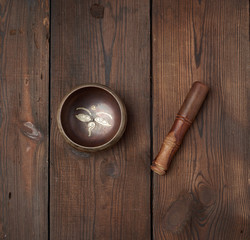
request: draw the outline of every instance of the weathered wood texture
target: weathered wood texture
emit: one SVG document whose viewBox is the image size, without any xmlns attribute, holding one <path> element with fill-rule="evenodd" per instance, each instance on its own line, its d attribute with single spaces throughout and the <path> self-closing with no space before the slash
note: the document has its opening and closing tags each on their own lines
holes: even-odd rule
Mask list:
<svg viewBox="0 0 250 240">
<path fill-rule="evenodd" d="M 98 1 L 99 5 L 94 1 L 81 1 L 53 0 L 51 8 L 52 13 L 51 60 L 51 160 L 50 223 L 51 239 L 150 239 L 150 99 L 150 16 L 149 1 L 129 0 L 125 2 L 121 1 Z M 122 98 L 127 106 L 128 114 L 128 126 L 124 136 L 112 149 L 93 154 L 85 154 L 73 149 L 65 142 L 60 134 L 56 125 L 56 113 L 60 102 L 64 95 L 75 87 L 88 82 L 95 82 L 105 84 L 115 90 Z"/>
<path fill-rule="evenodd" d="M 203 107 L 186 136 L 180 149 L 176 155 L 166 176 L 154 175 L 153 220 L 154 229 L 153 233 L 154 239 L 249 239 L 249 199 L 247 194 L 248 184 L 248 170 L 249 156 L 247 136 L 247 66 L 249 53 L 248 12 L 249 7 L 247 0 L 196 1 L 154 0 L 152 9 L 153 51 L 153 121 L 154 156 L 156 155 L 164 138 L 170 127 L 180 106 L 192 83 L 197 80 L 201 81 L 209 85 L 211 89 Z"/>
<path fill-rule="evenodd" d="M 0 0 L 0 239 L 15 239 L 19 240 L 48 239 L 48 231 L 50 227 L 50 239 L 116 239 L 151 239 L 150 200 L 150 132 L 150 1 L 131 0 L 123 1 L 52 0 L 51 83 L 49 87 L 49 0 Z M 166 134 L 170 129 L 176 114 L 193 82 L 199 80 L 209 85 L 210 91 L 203 107 L 187 134 L 165 177 L 153 175 L 153 239 L 249 239 L 249 218 L 248 173 L 249 167 L 247 99 L 247 83 L 249 58 L 249 3 L 245 0 L 182 0 L 152 0 L 152 13 L 153 113 L 153 151 L 155 157 Z M 61 98 L 74 87 L 89 82 L 96 82 L 111 86 L 123 99 L 128 109 L 128 126 L 124 136 L 114 148 L 95 154 L 85 154 L 71 148 L 63 139 L 56 126 L 56 114 Z M 50 190 L 50 199 L 48 199 L 48 129 L 49 105 L 51 103 Z M 49 103 L 49 91 L 51 91 L 51 102 Z"/>
<path fill-rule="evenodd" d="M 1 0 L 0 3 L 0 239 L 46 239 L 48 235 L 48 169 L 47 165 L 48 149 L 48 87 L 49 45 L 48 41 L 49 25 L 49 5 L 48 1 L 31 1 L 21 0 L 9 1 Z"/>
</svg>

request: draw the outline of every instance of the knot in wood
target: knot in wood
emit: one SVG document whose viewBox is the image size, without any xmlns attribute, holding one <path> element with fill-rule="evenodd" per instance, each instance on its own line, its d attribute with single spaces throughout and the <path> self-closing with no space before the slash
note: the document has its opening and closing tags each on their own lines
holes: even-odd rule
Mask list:
<svg viewBox="0 0 250 240">
<path fill-rule="evenodd" d="M 103 18 L 104 16 L 104 7 L 102 5 L 98 4 L 93 4 L 90 9 L 90 14 L 91 12 L 92 17 L 97 18 Z"/>
</svg>

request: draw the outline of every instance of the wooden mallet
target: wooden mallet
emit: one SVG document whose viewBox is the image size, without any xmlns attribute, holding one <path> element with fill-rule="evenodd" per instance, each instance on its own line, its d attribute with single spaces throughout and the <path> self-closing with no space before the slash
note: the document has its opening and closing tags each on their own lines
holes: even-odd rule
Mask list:
<svg viewBox="0 0 250 240">
<path fill-rule="evenodd" d="M 151 169 L 156 173 L 160 175 L 165 175 L 167 170 L 169 167 L 172 159 L 174 155 L 179 148 L 182 141 L 187 131 L 194 120 L 201 106 L 205 99 L 209 89 L 206 85 L 202 83 L 197 81 L 198 82 L 194 82 L 179 111 L 177 115 L 173 125 L 170 131 L 166 137 L 156 158 L 151 165 Z"/>
</svg>

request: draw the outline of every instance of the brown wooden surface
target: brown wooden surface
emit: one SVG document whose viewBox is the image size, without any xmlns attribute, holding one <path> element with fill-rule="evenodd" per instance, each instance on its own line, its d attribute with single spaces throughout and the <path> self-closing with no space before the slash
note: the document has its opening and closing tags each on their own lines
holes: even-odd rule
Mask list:
<svg viewBox="0 0 250 240">
<path fill-rule="evenodd" d="M 225 0 L 219 1 L 196 1 L 154 0 L 152 9 L 153 49 L 153 123 L 154 155 L 156 155 L 163 140 L 170 127 L 181 104 L 192 83 L 198 80 L 208 84 L 211 89 L 203 107 L 187 134 L 180 149 L 177 153 L 166 176 L 153 175 L 153 239 L 249 239 L 249 199 L 247 194 L 248 182 L 248 170 L 249 156 L 247 136 L 247 66 L 249 53 L 248 38 L 248 1 Z"/>
<path fill-rule="evenodd" d="M 23 239 L 27 240 L 42 239 L 46 239 L 48 235 L 48 135 L 48 105 L 49 48 L 48 39 L 49 25 L 49 8 L 48 1 L 28 1 L 24 0 L 20 1 L 8 1 L 2 0 L 0 3 L 0 239 Z"/>
<path fill-rule="evenodd" d="M 26 240 L 49 239 L 57 240 L 102 239 L 124 240 L 165 239 L 192 239 L 245 240 L 250 238 L 249 225 L 249 171 L 247 87 L 249 58 L 249 4 L 247 0 L 185 0 L 181 1 L 169 0 L 131 0 L 123 1 L 51 0 L 51 9 L 49 0 L 0 0 L 0 240 Z M 124 137 L 111 149 L 95 154 L 82 153 L 69 146 L 60 134 L 56 125 L 56 113 L 62 98 L 73 88 L 88 82 L 102 83 L 114 89 L 124 100 L 128 111 L 128 125 Z M 165 135 L 169 131 L 177 113 L 192 83 L 198 80 L 205 83 L 211 88 L 208 97 L 187 134 L 168 171 L 166 176 L 158 176 L 150 171 L 151 162 L 158 152 Z M 152 99 L 150 95 L 150 68 L 152 72 Z M 152 41 L 152 56 L 150 52 L 150 36 Z M 50 30 L 50 14 L 52 23 Z"/>
<path fill-rule="evenodd" d="M 149 1 L 129 0 L 125 2 L 121 1 L 102 1 L 99 5 L 94 1 L 83 1 L 53 0 L 51 8 L 52 13 L 51 46 L 51 115 L 52 119 L 51 134 L 51 155 L 50 180 L 51 184 L 50 195 L 50 239 L 150 239 L 151 235 L 150 220 L 150 16 Z M 122 98 L 127 106 L 128 116 L 128 125 L 124 136 L 119 143 L 109 150 L 94 154 L 83 154 L 73 149 L 65 142 L 60 134 L 56 125 L 56 112 L 61 100 L 72 88 L 88 82 L 95 82 L 105 84 L 115 90 Z"/>
</svg>

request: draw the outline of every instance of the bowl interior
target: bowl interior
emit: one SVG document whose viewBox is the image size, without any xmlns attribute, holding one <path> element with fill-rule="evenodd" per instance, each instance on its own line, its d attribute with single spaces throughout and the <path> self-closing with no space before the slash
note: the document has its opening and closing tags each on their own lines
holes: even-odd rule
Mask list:
<svg viewBox="0 0 250 240">
<path fill-rule="evenodd" d="M 79 145 L 86 147 L 97 147 L 102 145 L 108 142 L 115 136 L 119 129 L 121 122 L 121 111 L 118 103 L 115 97 L 110 93 L 104 89 L 97 87 L 89 86 L 91 87 L 84 87 L 77 90 L 70 94 L 65 101 L 61 109 L 61 121 L 62 127 L 65 133 L 69 139 Z"/>
</svg>

